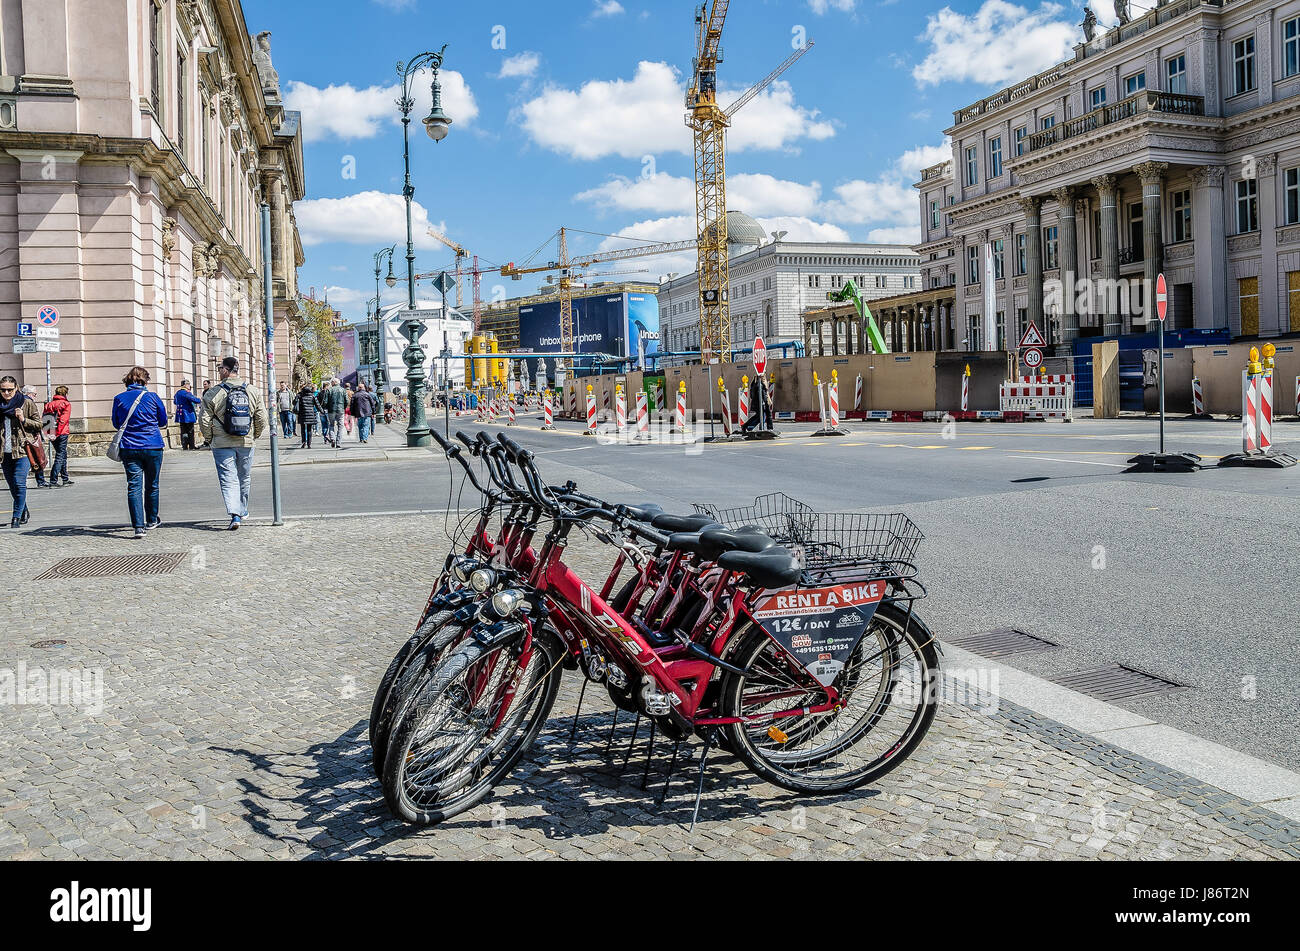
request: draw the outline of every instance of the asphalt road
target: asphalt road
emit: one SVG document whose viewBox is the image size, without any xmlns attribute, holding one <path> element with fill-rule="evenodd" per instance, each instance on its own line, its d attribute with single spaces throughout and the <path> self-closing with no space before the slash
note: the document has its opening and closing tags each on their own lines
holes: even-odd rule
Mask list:
<svg viewBox="0 0 1300 951">
<path fill-rule="evenodd" d="M 625 501 L 652 500 L 687 512 L 694 501 L 742 505 L 759 493 L 782 490 L 824 511 L 904 510 L 927 533 L 917 560 L 932 596 L 917 607 L 942 638 L 1001 628 L 1019 628 L 1062 645 L 1053 650 L 1000 659 L 1046 677 L 1119 662 L 1186 685 L 1186 689 L 1119 703 L 1130 710 L 1292 768 L 1300 768 L 1295 734 L 1300 720 L 1300 665 L 1293 663 L 1300 632 L 1300 510 L 1300 468 L 1133 475 L 1121 472 L 1129 455 L 1155 447 L 1156 423 L 1142 419 L 1013 425 L 968 422 L 945 434 L 940 424 L 853 424 L 850 436 L 809 439 L 810 426 L 789 427 L 780 441 L 699 446 L 617 446 L 580 436 L 572 423 L 543 434 L 530 416 L 511 435 L 536 452 L 550 482 L 573 479 L 598 496 Z M 445 510 L 456 505 L 460 483 L 440 456 L 413 453 L 396 461 L 283 467 L 283 499 L 289 520 L 312 516 Z M 79 525 L 118 526 L 126 519 L 122 478 L 105 475 L 78 477 L 75 487 L 31 494 L 33 540 Z M 163 518 L 170 522 L 225 518 L 208 455 L 169 453 L 163 476 Z M 1176 420 L 1168 426 L 1168 448 L 1213 458 L 1240 448 L 1239 424 Z M 254 516 L 269 513 L 269 470 L 255 473 Z M 376 519 L 373 554 L 383 556 L 385 533 L 403 532 L 402 519 Z M 1275 444 L 1300 448 L 1300 423 L 1285 420 L 1276 426 Z M 318 566 L 323 552 L 303 554 Z M 312 451 L 322 461 L 333 450 Z M 472 488 L 461 503 L 473 505 Z"/>
</svg>

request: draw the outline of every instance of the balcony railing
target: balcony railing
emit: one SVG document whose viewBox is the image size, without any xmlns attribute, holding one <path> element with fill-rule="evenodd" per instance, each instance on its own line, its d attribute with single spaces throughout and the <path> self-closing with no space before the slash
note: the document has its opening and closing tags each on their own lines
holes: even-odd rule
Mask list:
<svg viewBox="0 0 1300 951">
<path fill-rule="evenodd" d="M 1121 266 L 1124 265 L 1143 262 L 1144 258 L 1144 247 L 1140 246 L 1133 246 L 1119 249 L 1118 258 L 1118 262 Z"/>
<path fill-rule="evenodd" d="M 1101 106 L 1083 115 L 1062 122 L 1052 127 L 1033 134 L 1029 138 L 1029 152 L 1054 146 L 1067 139 L 1088 134 L 1104 126 L 1142 115 L 1153 113 L 1204 116 L 1204 97 L 1150 90 L 1143 90 L 1116 103 Z"/>
</svg>

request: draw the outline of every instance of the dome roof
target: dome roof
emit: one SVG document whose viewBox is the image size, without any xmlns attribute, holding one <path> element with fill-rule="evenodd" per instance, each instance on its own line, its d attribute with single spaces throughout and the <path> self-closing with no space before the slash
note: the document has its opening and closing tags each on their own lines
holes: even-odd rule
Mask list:
<svg viewBox="0 0 1300 951">
<path fill-rule="evenodd" d="M 763 243 L 767 236 L 762 226 L 752 217 L 742 211 L 728 211 L 726 215 L 728 246 L 756 247 Z"/>
</svg>

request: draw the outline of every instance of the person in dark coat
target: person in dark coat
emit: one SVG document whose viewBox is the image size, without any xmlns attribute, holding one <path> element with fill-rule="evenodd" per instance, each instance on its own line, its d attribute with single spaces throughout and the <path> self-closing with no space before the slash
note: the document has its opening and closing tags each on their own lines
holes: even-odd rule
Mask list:
<svg viewBox="0 0 1300 951">
<path fill-rule="evenodd" d="M 296 404 L 296 411 L 301 432 L 300 448 L 311 448 L 313 433 L 318 424 L 318 411 L 317 396 L 310 385 L 304 385 L 297 395 Z"/>
<path fill-rule="evenodd" d="M 186 450 L 195 450 L 194 432 L 197 421 L 197 411 L 202 405 L 202 400 L 192 392 L 190 380 L 183 380 L 180 387 L 173 396 L 173 401 L 175 408 L 174 418 L 180 427 L 181 435 L 181 449 Z"/>
</svg>

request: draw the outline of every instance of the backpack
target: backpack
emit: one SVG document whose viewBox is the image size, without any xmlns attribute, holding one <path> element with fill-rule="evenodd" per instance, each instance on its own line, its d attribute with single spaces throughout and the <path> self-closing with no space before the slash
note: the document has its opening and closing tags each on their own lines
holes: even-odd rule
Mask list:
<svg viewBox="0 0 1300 951">
<path fill-rule="evenodd" d="M 228 435 L 243 437 L 250 433 L 252 426 L 252 412 L 251 403 L 245 384 L 235 387 L 224 383 L 220 385 L 227 395 L 222 426 Z"/>
</svg>

